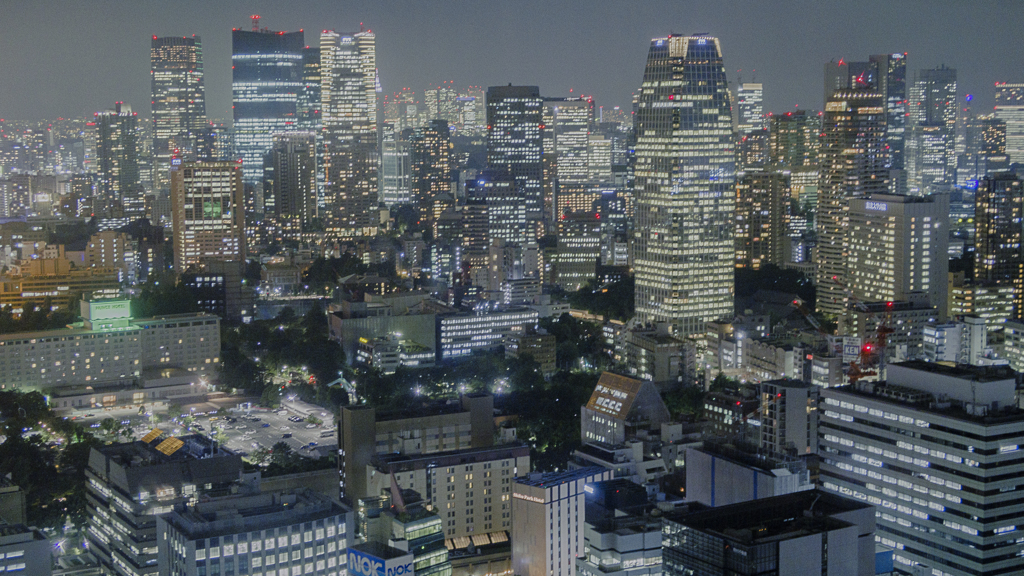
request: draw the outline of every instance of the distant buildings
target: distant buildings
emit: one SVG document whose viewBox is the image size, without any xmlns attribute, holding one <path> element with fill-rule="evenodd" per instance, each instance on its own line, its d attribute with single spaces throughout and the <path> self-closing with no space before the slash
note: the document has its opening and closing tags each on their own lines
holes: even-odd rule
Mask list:
<svg viewBox="0 0 1024 576">
<path fill-rule="evenodd" d="M 1011 173 L 998 173 L 984 178 L 980 183 L 976 193 L 975 216 L 975 280 L 993 282 L 1014 288 L 1014 318 L 1019 319 L 1024 311 L 1021 304 L 1024 297 L 1024 273 L 1021 268 L 1022 264 L 1021 245 L 1023 233 L 1020 223 L 1024 217 L 1024 195 L 1021 178 Z"/>
<path fill-rule="evenodd" d="M 171 189 L 174 241 L 174 269 L 179 274 L 185 272 L 188 268 L 201 266 L 211 261 L 245 262 L 246 246 L 243 189 L 243 168 L 236 162 L 184 162 L 171 167 Z"/>
<path fill-rule="evenodd" d="M 96 138 L 96 160 L 98 179 L 97 195 L 100 202 L 100 209 L 93 209 L 106 217 L 120 218 L 125 216 L 135 218 L 145 216 L 145 198 L 140 169 L 140 134 L 137 113 L 132 112 L 131 107 L 122 102 L 116 102 L 114 109 L 95 114 Z"/>
<path fill-rule="evenodd" d="M 514 180 L 517 194 L 525 208 L 527 220 L 533 222 L 541 220 L 543 211 L 542 170 L 542 144 L 541 131 L 543 101 L 536 86 L 509 86 L 488 87 L 486 99 L 487 113 L 487 168 L 497 173 L 503 173 Z"/>
<path fill-rule="evenodd" d="M 995 86 L 995 118 L 1006 123 L 1006 152 L 1011 163 L 1019 163 L 1024 162 L 1024 83 L 1017 83 L 997 82 Z"/>
<path fill-rule="evenodd" d="M 262 180 L 263 157 L 272 146 L 274 134 L 298 129 L 299 97 L 305 87 L 303 75 L 304 32 L 275 32 L 265 28 L 259 30 L 258 19 L 254 19 L 253 31 L 232 29 L 232 104 L 235 153 L 242 159 L 243 181 L 256 187 Z"/>
<path fill-rule="evenodd" d="M 909 128 L 907 133 L 906 164 L 909 193 L 916 195 L 924 195 L 949 190 L 955 183 L 956 158 L 955 147 L 957 116 L 957 70 L 944 67 L 933 69 L 921 70 L 910 89 L 908 112 Z"/>
<path fill-rule="evenodd" d="M 187 37 L 153 37 L 150 51 L 153 136 L 152 153 L 153 185 L 156 190 L 169 190 L 170 164 L 171 157 L 184 157 L 195 160 L 200 133 L 207 128 L 202 43 L 198 36 Z"/>
</svg>

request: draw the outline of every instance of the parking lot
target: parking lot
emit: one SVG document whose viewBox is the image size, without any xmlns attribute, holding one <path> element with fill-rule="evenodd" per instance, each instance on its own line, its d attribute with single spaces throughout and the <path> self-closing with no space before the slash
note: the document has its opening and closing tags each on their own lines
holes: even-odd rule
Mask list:
<svg viewBox="0 0 1024 576">
<path fill-rule="evenodd" d="M 184 406 L 183 412 L 193 414 L 192 428 L 185 428 L 181 418 L 177 421 L 167 420 L 166 407 L 157 405 L 158 422 L 154 425 L 150 416 L 138 414 L 138 408 L 109 410 L 100 409 L 78 415 L 74 418 L 87 428 L 98 428 L 100 421 L 106 418 L 119 419 L 132 428 L 134 439 L 139 439 L 155 427 L 170 435 L 179 436 L 194 433 L 213 435 L 219 429 L 227 438 L 225 445 L 228 449 L 246 455 L 259 447 L 271 448 L 278 442 L 285 442 L 297 454 L 307 457 L 319 457 L 317 447 L 337 444 L 333 415 L 321 407 L 299 401 L 286 401 L 278 411 L 273 412 L 262 409 L 238 409 L 240 402 L 236 401 L 220 406 L 208 403 Z M 306 422 L 307 415 L 312 415 L 324 422 L 316 427 Z M 229 408 L 228 413 L 214 414 L 219 407 Z"/>
</svg>

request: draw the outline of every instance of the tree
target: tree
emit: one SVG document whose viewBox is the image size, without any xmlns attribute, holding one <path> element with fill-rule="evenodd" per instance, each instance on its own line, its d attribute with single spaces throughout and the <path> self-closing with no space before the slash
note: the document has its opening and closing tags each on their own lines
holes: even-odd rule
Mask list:
<svg viewBox="0 0 1024 576">
<path fill-rule="evenodd" d="M 310 414 L 306 419 L 306 422 L 317 426 L 321 426 L 324 422 L 322 420 L 314 415 Z"/>
</svg>

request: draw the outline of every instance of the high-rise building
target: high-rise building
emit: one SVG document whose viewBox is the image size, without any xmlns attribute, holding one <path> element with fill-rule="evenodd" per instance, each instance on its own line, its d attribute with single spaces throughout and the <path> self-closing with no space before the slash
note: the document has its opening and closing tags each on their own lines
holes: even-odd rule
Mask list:
<svg viewBox="0 0 1024 576">
<path fill-rule="evenodd" d="M 735 239 L 736 267 L 746 267 L 757 269 L 768 264 L 783 265 L 785 260 L 784 242 L 787 237 L 791 195 L 789 175 L 782 172 L 757 170 L 738 173 L 736 186 Z"/>
<path fill-rule="evenodd" d="M 552 131 L 552 141 L 555 157 L 555 175 L 559 185 L 581 184 L 589 179 L 588 162 L 588 148 L 593 100 L 589 98 L 545 98 L 544 105 L 551 120 L 543 129 Z"/>
<path fill-rule="evenodd" d="M 955 145 L 957 108 L 956 95 L 957 91 L 956 70 L 944 67 L 933 69 L 921 70 L 911 88 L 908 108 L 910 124 L 906 153 L 906 167 L 908 175 L 908 189 L 911 194 L 924 195 L 949 189 L 955 182 L 955 170 L 956 166 Z"/>
<path fill-rule="evenodd" d="M 175 271 L 180 274 L 191 266 L 201 265 L 210 260 L 244 262 L 246 254 L 243 201 L 242 167 L 236 162 L 182 162 L 171 166 L 171 193 L 174 241 L 173 247 Z"/>
<path fill-rule="evenodd" d="M 382 127 L 381 154 L 381 186 L 380 200 L 386 207 L 391 208 L 397 205 L 411 203 L 413 198 L 411 179 L 411 158 L 409 142 L 396 132 L 394 124 L 386 122 Z"/>
<path fill-rule="evenodd" d="M 542 159 L 543 150 L 541 133 L 543 101 L 536 86 L 508 86 L 488 87 L 486 100 L 487 112 L 487 164 L 489 169 L 496 172 L 504 172 L 514 179 L 517 191 L 526 210 L 527 217 L 531 222 L 542 220 L 543 202 L 542 182 L 543 178 Z"/>
<path fill-rule="evenodd" d="M 235 153 L 241 158 L 244 182 L 256 186 L 262 181 L 263 157 L 272 146 L 274 134 L 299 129 L 299 99 L 305 90 L 303 49 L 305 45 L 303 31 L 291 32 L 275 32 L 255 24 L 252 31 L 232 29 L 232 97 Z"/>
<path fill-rule="evenodd" d="M 850 199 L 848 206 L 849 220 L 845 284 L 858 300 L 865 303 L 903 301 L 911 300 L 913 293 L 922 293 L 927 296 L 928 304 L 945 314 L 948 289 L 948 222 L 949 204 L 948 195 L 942 194 L 925 197 L 882 195 Z"/>
<path fill-rule="evenodd" d="M 1019 452 L 1024 443 L 1024 417 L 1015 400 L 1014 373 L 1007 367 L 947 366 L 927 361 L 888 365 L 886 381 L 821 389 L 820 472 L 823 489 L 875 505 L 878 543 L 893 549 L 898 568 L 914 574 L 946 574 L 958 576 L 1020 573 L 1024 566 L 1015 530 L 1024 522 L 1024 511 L 1013 487 L 1022 472 Z"/>
<path fill-rule="evenodd" d="M 458 97 L 453 85 L 453 80 L 443 81 L 442 85 L 424 91 L 424 102 L 431 120 L 439 119 L 444 120 L 450 124 L 455 124 L 459 119 L 459 111 L 457 105 L 457 99 Z"/>
<path fill-rule="evenodd" d="M 875 65 L 878 81 L 877 89 L 882 95 L 885 101 L 886 115 L 886 139 L 888 159 L 887 167 L 899 170 L 905 169 L 905 143 L 907 124 L 907 96 L 906 53 L 870 55 L 868 60 Z"/>
<path fill-rule="evenodd" d="M 298 239 L 300 233 L 317 215 L 317 196 L 315 135 L 307 132 L 296 132 L 275 135 L 273 146 L 264 159 L 264 213 L 268 218 L 272 218 L 279 229 L 294 239 Z"/>
<path fill-rule="evenodd" d="M 742 136 L 758 130 L 762 130 L 768 128 L 763 111 L 763 85 L 759 83 L 742 83 L 738 85 L 737 94 L 738 122 L 736 127 L 738 134 Z"/>
<path fill-rule="evenodd" d="M 584 213 L 577 212 L 564 215 L 558 222 L 557 247 L 558 251 L 557 266 L 557 284 L 567 291 L 577 291 L 589 281 L 596 280 L 596 271 L 600 259 L 602 231 L 602 220 L 592 212 Z"/>
<path fill-rule="evenodd" d="M 425 127 L 414 129 L 409 139 L 409 145 L 411 185 L 413 201 L 418 206 L 420 221 L 430 221 L 434 220 L 433 209 L 434 199 L 440 195 L 451 192 L 453 160 L 452 153 L 453 149 L 448 121 L 444 119 L 434 119 Z"/>
<path fill-rule="evenodd" d="M 375 53 L 375 34 L 368 30 L 353 34 L 342 34 L 328 30 L 321 33 L 321 82 L 322 120 L 324 132 L 325 162 L 324 218 L 327 230 L 334 235 L 344 237 L 375 235 L 379 221 L 374 211 L 379 202 L 378 193 L 377 75 Z"/>
<path fill-rule="evenodd" d="M 652 40 L 639 99 L 636 121 L 636 160 L 634 256 L 636 279 L 636 315 L 642 322 L 667 321 L 675 325 L 677 335 L 703 334 L 704 323 L 733 314 L 734 270 L 735 151 L 730 98 L 719 40 L 706 35 L 660 37 Z"/>
<path fill-rule="evenodd" d="M 132 112 L 131 107 L 121 102 L 115 102 L 115 109 L 95 114 L 97 170 L 99 176 L 97 192 L 102 209 L 93 212 L 102 213 L 107 217 L 120 217 L 126 215 L 133 217 L 143 217 L 145 212 L 145 200 L 139 165 L 140 144 L 140 135 L 137 113 Z"/>
<path fill-rule="evenodd" d="M 853 90 L 837 90 L 826 103 L 821 144 L 821 163 L 815 224 L 818 233 L 817 310 L 837 317 L 845 310 L 847 297 L 842 287 L 833 281 L 833 276 L 842 283 L 846 275 L 848 213 L 849 199 L 875 194 L 885 194 L 888 190 L 888 174 L 884 149 L 885 121 L 883 97 L 877 92 Z"/>
<path fill-rule="evenodd" d="M 164 191 L 169 189 L 170 160 L 172 156 L 184 156 L 196 153 L 196 140 L 206 126 L 206 118 L 202 44 L 198 36 L 153 38 L 151 48 L 152 119 L 153 126 L 152 163 L 154 189 Z"/>
<path fill-rule="evenodd" d="M 613 472 L 602 467 L 587 467 L 569 471 L 544 474 L 537 473 L 514 479 L 512 498 L 512 573 L 524 576 L 543 576 L 574 573 L 576 558 L 583 554 L 585 521 L 585 488 L 588 483 L 610 480 Z"/>
<path fill-rule="evenodd" d="M 1024 83 L 1015 83 L 997 82 L 995 86 L 995 117 L 1006 123 L 1006 152 L 1011 163 L 1024 163 Z"/>
<path fill-rule="evenodd" d="M 975 279 L 1014 287 L 1014 319 L 1021 319 L 1024 306 L 1024 297 L 1021 293 L 1024 288 L 1024 261 L 1022 257 L 1022 223 L 1024 219 L 1024 192 L 1021 178 L 1010 172 L 993 174 L 983 179 L 977 189 L 975 203 Z"/>
</svg>

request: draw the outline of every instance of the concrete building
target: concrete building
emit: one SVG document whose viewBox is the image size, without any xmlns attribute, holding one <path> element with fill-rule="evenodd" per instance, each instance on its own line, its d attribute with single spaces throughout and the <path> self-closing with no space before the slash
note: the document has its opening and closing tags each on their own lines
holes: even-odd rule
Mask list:
<svg viewBox="0 0 1024 576">
<path fill-rule="evenodd" d="M 191 266 L 201 265 L 211 260 L 244 262 L 246 257 L 244 202 L 241 164 L 234 162 L 188 162 L 171 164 L 171 191 L 174 243 L 174 270 L 180 274 Z"/>
<path fill-rule="evenodd" d="M 751 576 L 769 573 L 781 576 L 803 576 L 811 574 L 834 576 L 873 576 L 875 572 L 875 507 L 852 500 L 815 490 L 708 509 L 696 506 L 668 513 L 663 522 L 663 562 L 665 576 L 728 574 L 738 576 Z"/>
<path fill-rule="evenodd" d="M 572 574 L 575 568 L 576 558 L 584 553 L 585 511 L 585 486 L 593 482 L 611 479 L 611 472 L 601 467 L 591 467 L 570 471 L 545 474 L 532 474 L 515 479 L 512 496 L 512 573 L 521 576 L 549 576 L 553 574 Z"/>
<path fill-rule="evenodd" d="M 988 346 L 987 340 L 988 332 L 985 320 L 977 316 L 963 316 L 961 321 L 943 324 L 929 325 L 924 328 L 922 359 L 932 362 L 941 362 L 953 364 L 965 364 L 979 366 L 1005 364 L 1009 363 L 1008 359 L 996 357 L 993 349 Z M 1009 341 L 1010 323 L 1006 323 L 1004 333 Z"/>
<path fill-rule="evenodd" d="M 159 571 L 158 560 L 157 515 L 173 511 L 175 505 L 195 502 L 201 494 L 222 489 L 239 480 L 242 469 L 241 457 L 221 447 L 214 441 L 200 435 L 185 436 L 180 438 L 167 437 L 157 429 L 139 441 L 92 448 L 86 473 L 87 509 L 89 523 L 86 535 L 89 550 L 98 560 L 106 573 L 122 576 L 147 576 L 167 573 Z"/>
<path fill-rule="evenodd" d="M 735 240 L 736 266 L 757 269 L 768 264 L 773 264 L 781 267 L 785 262 L 784 242 L 788 240 L 791 192 L 789 175 L 778 171 L 751 170 L 738 174 L 736 185 L 735 224 Z"/>
<path fill-rule="evenodd" d="M 212 378 L 218 373 L 220 364 L 220 318 L 205 313 L 176 315 L 151 318 L 131 318 L 129 300 L 83 300 L 80 305 L 83 321 L 64 329 L 25 333 L 16 333 L 0 336 L 0 372 L 5 374 L 3 387 L 56 392 L 63 396 L 85 395 L 89 398 L 53 398 L 58 410 L 125 404 L 114 399 L 107 399 L 101 389 L 110 385 L 131 390 L 129 403 L 151 402 L 182 391 L 173 389 L 158 390 L 161 385 L 173 385 L 175 376 L 195 376 L 183 382 L 186 387 L 197 382 L 200 377 Z"/>
<path fill-rule="evenodd" d="M 49 539 L 38 530 L 27 527 L 23 524 L 9 524 L 0 519 L 0 569 L 5 574 L 13 573 L 19 576 L 50 576 L 52 572 L 53 556 Z"/>
<path fill-rule="evenodd" d="M 178 504 L 171 512 L 157 516 L 158 573 L 162 575 L 199 576 L 204 574 L 241 575 L 273 571 L 328 576 L 337 576 L 344 573 L 347 559 L 347 544 L 353 541 L 353 513 L 314 491 L 300 489 L 295 491 L 218 496 L 190 504 Z"/>
<path fill-rule="evenodd" d="M 20 262 L 15 266 L 10 267 L 0 275 L 0 306 L 9 307 L 14 317 L 20 317 L 23 312 L 33 306 L 40 309 L 48 302 L 52 309 L 67 308 L 74 304 L 72 298 L 77 295 L 91 294 L 95 297 L 120 297 L 120 284 L 119 273 L 116 268 L 101 268 L 73 267 L 67 259 L 54 257 L 49 258 L 45 257 Z"/>
<path fill-rule="evenodd" d="M 441 404 L 412 413 L 383 413 L 378 415 L 374 408 L 366 406 L 342 406 L 338 419 L 338 459 L 340 495 L 343 501 L 355 503 L 361 498 L 374 497 L 367 482 L 367 467 L 375 456 L 386 453 L 416 455 L 492 446 L 494 441 L 493 397 L 487 394 L 468 394 L 462 396 L 460 403 L 455 405 Z"/>
<path fill-rule="evenodd" d="M 716 440 L 706 440 L 703 447 L 686 447 L 685 454 L 686 496 L 687 502 L 699 502 L 708 506 L 721 506 L 814 489 L 806 464 L 801 460 L 780 454 L 759 453 L 756 446 L 729 439 Z"/>
<path fill-rule="evenodd" d="M 584 553 L 575 560 L 576 576 L 603 576 L 610 573 L 620 576 L 658 576 L 662 574 L 662 522 L 657 516 L 651 514 L 652 507 L 647 504 L 647 493 L 643 488 L 627 480 L 622 479 L 591 483 L 585 487 L 585 506 Z"/>
<path fill-rule="evenodd" d="M 887 382 L 859 382 L 855 385 L 822 390 L 821 447 L 821 478 L 824 489 L 876 505 L 880 544 L 895 548 L 896 567 L 904 571 L 923 570 L 955 575 L 1016 573 L 1024 569 L 1024 544 L 1016 541 L 1015 531 L 1024 521 L 1024 509 L 1017 498 L 1015 488 L 1022 471 L 1019 450 L 1024 444 L 1024 413 L 1017 407 L 1015 374 L 1006 367 L 952 367 L 934 363 L 911 362 L 889 366 Z"/>
<path fill-rule="evenodd" d="M 926 326 L 939 320 L 939 311 L 928 304 L 921 294 L 917 294 L 912 301 L 898 301 L 867 303 L 862 309 L 851 304 L 845 317 L 846 323 L 846 333 L 865 342 L 876 337 L 879 323 L 884 322 L 893 332 L 887 335 L 886 357 L 890 361 L 898 361 L 923 358 L 924 330 Z"/>
<path fill-rule="evenodd" d="M 653 325 L 636 326 L 622 333 L 622 357 L 630 373 L 640 379 L 652 381 L 659 384 L 675 384 L 681 381 L 688 366 L 685 361 L 685 343 L 670 334 L 670 324 L 664 322 Z"/>
<path fill-rule="evenodd" d="M 946 308 L 948 265 L 948 233 L 949 195 L 938 195 L 919 197 L 874 194 L 868 197 L 849 199 L 846 273 L 844 282 L 856 300 L 869 303 L 909 300 L 916 293 L 927 294 L 927 303 L 943 314 Z"/>
<path fill-rule="evenodd" d="M 595 280 L 597 267 L 600 259 L 602 231 L 602 222 L 599 215 L 577 212 L 563 215 L 558 222 L 557 246 L 558 250 L 557 265 L 557 273 L 558 285 L 567 291 L 577 291 L 589 281 Z"/>
<path fill-rule="evenodd" d="M 540 366 L 541 373 L 547 378 L 554 374 L 557 370 L 556 359 L 556 341 L 555 336 L 540 329 L 534 332 L 512 334 L 505 340 L 505 358 L 520 358 L 526 356 L 532 357 Z"/>
<path fill-rule="evenodd" d="M 772 454 L 786 454 L 794 456 L 818 454 L 818 408 L 819 388 L 803 381 L 790 379 L 781 379 L 761 383 L 759 412 L 760 448 Z"/>
<path fill-rule="evenodd" d="M 366 469 L 367 494 L 372 497 L 390 491 L 392 473 L 397 485 L 404 490 L 413 490 L 423 495 L 426 503 L 441 516 L 444 536 L 449 539 L 491 534 L 512 529 L 511 504 L 510 497 L 513 479 L 531 470 L 528 446 L 519 444 L 499 445 L 498 446 L 421 454 L 377 454 Z"/>
<path fill-rule="evenodd" d="M 476 351 L 489 349 L 501 345 L 510 336 L 517 333 L 525 333 L 527 329 L 536 328 L 539 316 L 537 311 L 524 307 L 510 307 L 502 309 L 474 311 L 439 317 L 437 323 L 438 360 L 443 361 L 469 355 Z"/>
<path fill-rule="evenodd" d="M 1018 298 L 1016 288 L 1009 282 L 980 282 L 976 281 L 972 283 L 954 282 L 950 289 L 950 317 L 971 315 L 983 318 L 990 332 L 999 331 L 1007 321 L 1013 319 L 1014 309 L 1014 303 Z"/>
<path fill-rule="evenodd" d="M 638 430 L 658 429 L 663 423 L 670 421 L 670 415 L 656 387 L 650 381 L 646 382 L 606 372 L 601 375 L 587 404 L 581 407 L 581 439 L 583 443 L 602 442 L 609 444 L 622 444 L 635 435 Z"/>
</svg>

